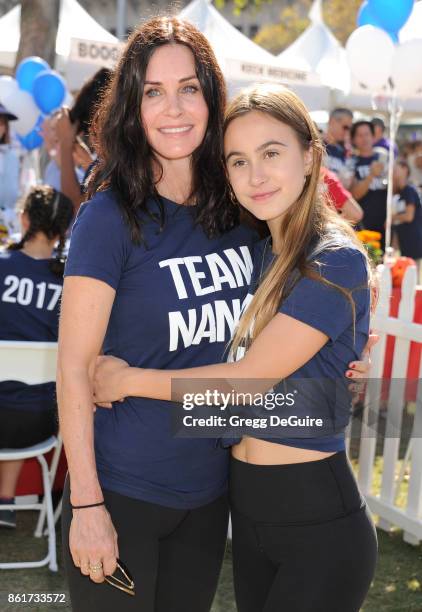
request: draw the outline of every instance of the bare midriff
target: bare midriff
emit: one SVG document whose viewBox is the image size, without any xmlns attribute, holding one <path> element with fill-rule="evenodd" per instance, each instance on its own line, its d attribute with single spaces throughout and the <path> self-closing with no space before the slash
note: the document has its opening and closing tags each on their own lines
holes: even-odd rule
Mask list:
<svg viewBox="0 0 422 612">
<path fill-rule="evenodd" d="M 244 437 L 239 444 L 232 446 L 232 454 L 234 458 L 248 463 L 260 465 L 275 465 L 299 463 L 321 460 L 335 454 L 335 452 L 325 452 L 294 447 L 289 446 L 248 437 Z"/>
</svg>

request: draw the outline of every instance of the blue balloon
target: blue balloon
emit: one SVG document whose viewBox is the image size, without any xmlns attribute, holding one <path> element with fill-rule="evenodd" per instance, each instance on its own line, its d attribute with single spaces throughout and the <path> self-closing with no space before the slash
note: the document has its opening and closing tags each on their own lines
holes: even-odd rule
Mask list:
<svg viewBox="0 0 422 612">
<path fill-rule="evenodd" d="M 414 3 L 414 0 L 368 0 L 367 4 L 371 13 L 381 27 L 389 32 L 398 32 L 404 25 L 408 19 L 412 11 Z"/>
<path fill-rule="evenodd" d="M 399 42 L 399 37 L 398 32 L 388 31 L 387 32 L 395 44 L 398 44 Z"/>
<path fill-rule="evenodd" d="M 30 151 L 39 147 L 43 144 L 43 138 L 40 133 L 41 127 L 44 120 L 44 116 L 40 115 L 33 129 L 29 133 L 24 136 L 17 135 L 21 144 L 26 150 Z"/>
<path fill-rule="evenodd" d="M 365 25 L 372 25 L 376 27 L 380 27 L 379 23 L 376 19 L 371 12 L 369 5 L 367 1 L 362 3 L 357 16 L 357 27 L 361 27 Z"/>
<path fill-rule="evenodd" d="M 41 58 L 36 56 L 32 56 L 26 58 L 19 63 L 16 72 L 16 79 L 19 85 L 20 89 L 33 93 L 33 86 L 36 76 L 43 71 L 50 70 L 48 63 Z"/>
<path fill-rule="evenodd" d="M 59 108 L 62 104 L 65 98 L 66 92 L 66 87 L 65 82 L 61 76 L 55 71 L 49 70 L 38 74 L 34 81 L 33 94 L 35 102 L 43 113 L 48 114 Z"/>
</svg>

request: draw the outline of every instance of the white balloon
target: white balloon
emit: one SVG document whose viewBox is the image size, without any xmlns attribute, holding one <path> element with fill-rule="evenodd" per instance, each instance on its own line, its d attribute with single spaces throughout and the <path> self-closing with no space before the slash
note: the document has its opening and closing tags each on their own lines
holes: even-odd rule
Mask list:
<svg viewBox="0 0 422 612">
<path fill-rule="evenodd" d="M 8 96 L 18 91 L 19 90 L 19 86 L 16 80 L 10 76 L 4 75 L 0 77 L 0 102 L 4 104 L 4 99 Z"/>
<path fill-rule="evenodd" d="M 405 98 L 414 96 L 420 90 L 422 90 L 422 39 L 415 39 L 403 43 L 396 47 L 395 53 L 393 58 L 392 67 L 392 79 L 397 93 L 399 97 Z"/>
<path fill-rule="evenodd" d="M 74 98 L 72 94 L 67 90 L 66 89 L 66 94 L 63 102 L 62 105 L 70 108 L 72 107 L 74 102 Z"/>
<path fill-rule="evenodd" d="M 8 95 L 3 102 L 7 109 L 17 116 L 18 120 L 12 122 L 11 125 L 12 129 L 22 136 L 28 134 L 34 127 L 40 114 L 40 110 L 35 103 L 31 94 L 20 89 L 19 90 Z"/>
<path fill-rule="evenodd" d="M 349 38 L 346 44 L 346 50 L 350 68 L 355 78 L 373 92 L 379 91 L 388 81 L 391 74 L 392 61 L 395 49 L 394 43 L 390 37 L 385 31 L 370 25 L 365 25 L 355 30 Z"/>
</svg>

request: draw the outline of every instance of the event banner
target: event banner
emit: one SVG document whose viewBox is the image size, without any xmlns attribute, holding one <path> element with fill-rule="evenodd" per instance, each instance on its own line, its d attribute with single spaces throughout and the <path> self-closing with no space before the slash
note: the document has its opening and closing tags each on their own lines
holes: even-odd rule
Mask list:
<svg viewBox="0 0 422 612">
<path fill-rule="evenodd" d="M 112 69 L 114 68 L 121 54 L 124 44 L 118 42 L 114 43 L 94 41 L 83 39 L 72 38 L 69 60 L 78 62 L 98 65 L 98 67 L 106 67 Z"/>
</svg>

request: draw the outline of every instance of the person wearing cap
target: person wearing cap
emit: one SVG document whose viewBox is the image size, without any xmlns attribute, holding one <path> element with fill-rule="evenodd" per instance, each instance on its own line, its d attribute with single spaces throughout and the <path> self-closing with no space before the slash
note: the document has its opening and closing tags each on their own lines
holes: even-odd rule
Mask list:
<svg viewBox="0 0 422 612">
<path fill-rule="evenodd" d="M 17 117 L 9 111 L 5 106 L 0 103 L 0 215 L 5 218 L 6 224 L 10 215 L 14 215 L 14 208 L 19 195 L 19 159 L 16 150 L 11 146 L 10 139 L 9 122 L 17 119 Z"/>
</svg>

